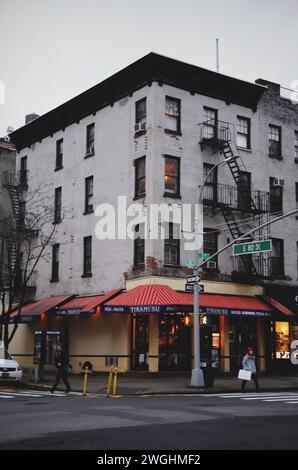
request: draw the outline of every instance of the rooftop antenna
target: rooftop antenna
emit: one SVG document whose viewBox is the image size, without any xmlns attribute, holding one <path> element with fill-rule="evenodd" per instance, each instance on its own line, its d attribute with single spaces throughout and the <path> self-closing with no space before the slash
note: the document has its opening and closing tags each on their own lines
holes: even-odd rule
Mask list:
<svg viewBox="0 0 298 470">
<path fill-rule="evenodd" d="M 219 73 L 219 38 L 216 38 L 216 72 Z"/>
</svg>

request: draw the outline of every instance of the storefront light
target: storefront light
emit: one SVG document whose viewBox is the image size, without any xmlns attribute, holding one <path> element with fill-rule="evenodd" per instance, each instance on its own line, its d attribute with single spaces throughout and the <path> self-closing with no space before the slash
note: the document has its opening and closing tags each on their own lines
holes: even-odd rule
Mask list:
<svg viewBox="0 0 298 470">
<path fill-rule="evenodd" d="M 191 319 L 190 315 L 185 315 L 184 318 L 184 325 L 187 326 L 191 326 Z"/>
</svg>

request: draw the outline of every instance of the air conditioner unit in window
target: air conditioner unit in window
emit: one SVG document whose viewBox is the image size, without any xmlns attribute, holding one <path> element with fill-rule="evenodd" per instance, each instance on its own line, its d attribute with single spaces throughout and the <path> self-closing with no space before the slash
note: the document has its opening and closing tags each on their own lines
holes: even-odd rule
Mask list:
<svg viewBox="0 0 298 470">
<path fill-rule="evenodd" d="M 275 178 L 273 181 L 273 186 L 277 186 L 280 187 L 285 185 L 285 181 L 283 179 Z"/>
<path fill-rule="evenodd" d="M 216 269 L 217 267 L 217 262 L 215 261 L 207 261 L 206 266 L 207 268 L 212 269 Z"/>
<path fill-rule="evenodd" d="M 94 154 L 94 146 L 91 146 L 87 147 L 86 155 L 89 155 Z"/>
<path fill-rule="evenodd" d="M 135 124 L 134 128 L 135 132 L 136 133 L 141 132 L 146 130 L 146 122 L 142 122 L 144 123 L 139 123 Z"/>
</svg>

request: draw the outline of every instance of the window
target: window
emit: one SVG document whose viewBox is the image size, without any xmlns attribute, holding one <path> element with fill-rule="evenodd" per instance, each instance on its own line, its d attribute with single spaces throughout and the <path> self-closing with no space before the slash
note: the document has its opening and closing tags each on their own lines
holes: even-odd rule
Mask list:
<svg viewBox="0 0 298 470">
<path fill-rule="evenodd" d="M 296 204 L 296 208 L 298 208 L 298 182 L 296 182 L 295 185 L 295 192 Z"/>
<path fill-rule="evenodd" d="M 135 161 L 135 198 L 143 197 L 145 196 L 146 186 L 146 157 L 142 157 L 136 160 Z"/>
<path fill-rule="evenodd" d="M 251 206 L 251 173 L 244 171 L 240 171 L 241 179 L 241 185 L 237 185 L 237 208 L 242 211 L 250 210 Z"/>
<path fill-rule="evenodd" d="M 137 136 L 146 132 L 146 98 L 143 98 L 135 103 L 135 132 Z"/>
<path fill-rule="evenodd" d="M 218 250 L 218 232 L 215 230 L 208 228 L 204 228 L 203 245 L 203 252 L 208 254 L 211 255 L 217 252 Z M 215 261 L 217 265 L 217 255 L 216 257 L 211 260 Z"/>
<path fill-rule="evenodd" d="M 281 239 L 272 238 L 271 267 L 271 276 L 274 277 L 279 278 L 284 276 L 284 241 Z"/>
<path fill-rule="evenodd" d="M 88 157 L 94 155 L 94 148 L 95 130 L 95 124 L 93 123 L 89 125 L 88 125 L 86 129 L 86 157 Z"/>
<path fill-rule="evenodd" d="M 21 158 L 20 163 L 20 184 L 26 186 L 27 184 L 27 180 L 28 180 L 27 176 L 28 172 L 27 167 L 27 156 L 25 156 Z"/>
<path fill-rule="evenodd" d="M 269 125 L 269 156 L 274 157 L 281 157 L 281 128 L 278 126 L 273 125 Z"/>
<path fill-rule="evenodd" d="M 245 117 L 237 116 L 237 146 L 248 149 L 250 149 L 251 145 L 250 138 L 250 119 Z"/>
<path fill-rule="evenodd" d="M 91 277 L 92 275 L 92 236 L 86 236 L 88 237 L 84 237 L 83 244 L 83 251 L 84 249 L 83 258 L 83 277 Z"/>
<path fill-rule="evenodd" d="M 61 222 L 61 217 L 62 199 L 62 187 L 59 187 L 55 189 L 55 197 L 54 216 L 54 224 L 57 224 Z"/>
<path fill-rule="evenodd" d="M 24 226 L 25 225 L 26 211 L 26 202 L 24 201 L 20 201 L 19 206 L 19 222 L 20 226 Z"/>
<path fill-rule="evenodd" d="M 164 196 L 180 197 L 180 158 L 176 157 L 171 157 L 167 156 L 165 159 L 165 185 Z"/>
<path fill-rule="evenodd" d="M 275 185 L 276 181 L 276 178 L 270 177 L 270 211 L 271 213 L 280 212 L 283 210 L 283 187 L 281 186 Z"/>
<path fill-rule="evenodd" d="M 56 170 L 62 169 L 63 167 L 63 139 L 58 139 L 60 140 L 56 141 Z"/>
<path fill-rule="evenodd" d="M 89 214 L 93 212 L 93 176 L 91 176 L 86 178 L 85 179 L 85 210 L 84 214 Z"/>
<path fill-rule="evenodd" d="M 140 267 L 144 266 L 145 262 L 145 249 L 144 228 L 144 224 L 139 224 L 135 226 L 136 237 L 134 241 L 134 266 L 136 267 Z"/>
<path fill-rule="evenodd" d="M 203 194 L 204 196 L 203 198 L 204 200 L 216 202 L 217 200 L 217 168 L 215 168 L 211 173 L 206 181 Z M 212 169 L 214 165 L 205 163 L 203 165 L 203 174 L 204 182 L 208 174 Z"/>
<path fill-rule="evenodd" d="M 213 138 L 217 136 L 218 118 L 217 110 L 212 108 L 206 107 L 204 107 L 204 119 L 203 134 L 203 138 L 208 139 L 209 139 Z"/>
<path fill-rule="evenodd" d="M 170 97 L 166 97 L 165 110 L 165 131 L 167 132 L 180 134 L 181 132 L 181 101 L 178 99 Z"/>
<path fill-rule="evenodd" d="M 171 221 L 168 225 L 168 237 L 164 242 L 164 263 L 165 265 L 169 265 L 178 266 L 180 263 L 180 239 L 178 238 L 178 234 L 174 232 L 175 228 L 177 233 L 178 226 L 174 226 L 174 225 Z"/>
<path fill-rule="evenodd" d="M 59 280 L 59 257 L 60 245 L 58 244 L 54 244 L 52 247 L 52 270 L 51 281 L 54 282 L 58 282 Z"/>
<path fill-rule="evenodd" d="M 298 131 L 295 131 L 295 159 L 297 159 L 298 161 Z"/>
</svg>

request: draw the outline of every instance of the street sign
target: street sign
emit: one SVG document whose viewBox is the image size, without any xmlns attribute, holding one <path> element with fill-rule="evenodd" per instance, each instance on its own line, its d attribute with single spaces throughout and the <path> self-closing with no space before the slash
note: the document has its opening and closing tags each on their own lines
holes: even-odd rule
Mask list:
<svg viewBox="0 0 298 470">
<path fill-rule="evenodd" d="M 256 242 L 241 243 L 237 244 L 237 243 L 233 245 L 233 255 L 245 255 L 253 253 L 266 252 L 271 251 L 272 249 L 272 241 L 270 240 L 264 240 Z"/>
<path fill-rule="evenodd" d="M 194 284 L 185 284 L 185 291 L 188 292 L 194 292 Z"/>
<path fill-rule="evenodd" d="M 199 253 L 198 256 L 199 259 L 206 260 L 211 256 L 210 253 Z"/>
<path fill-rule="evenodd" d="M 187 259 L 186 261 L 187 265 L 192 266 L 192 267 L 196 266 L 196 261 L 192 259 Z"/>
<path fill-rule="evenodd" d="M 200 275 L 198 274 L 199 275 L 192 276 L 188 276 L 187 279 L 187 283 L 190 284 L 196 283 L 200 281 Z"/>
<path fill-rule="evenodd" d="M 186 284 L 185 287 L 185 291 L 188 292 L 194 292 L 194 284 Z M 202 285 L 198 285 L 198 292 L 200 293 L 204 292 L 204 286 Z"/>
</svg>

